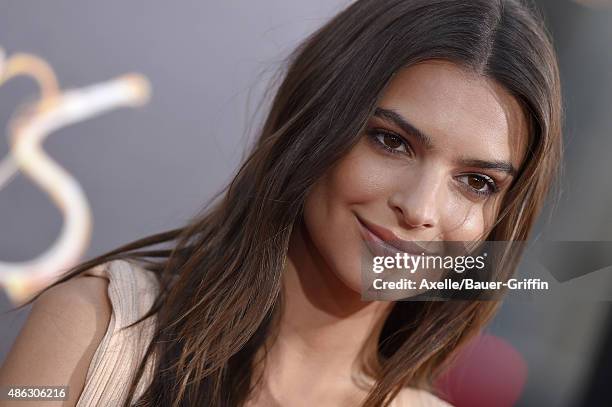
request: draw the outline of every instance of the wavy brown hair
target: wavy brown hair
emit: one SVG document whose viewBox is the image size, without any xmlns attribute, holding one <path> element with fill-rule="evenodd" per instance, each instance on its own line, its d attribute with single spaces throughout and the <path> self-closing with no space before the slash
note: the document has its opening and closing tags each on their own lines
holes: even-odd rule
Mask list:
<svg viewBox="0 0 612 407">
<path fill-rule="evenodd" d="M 131 386 L 129 401 L 140 406 L 240 406 L 246 402 L 258 382 L 254 372 L 266 359 L 255 359 L 273 333 L 283 305 L 281 283 L 291 232 L 302 220 L 303 203 L 311 187 L 356 144 L 384 89 L 395 72 L 413 64 L 434 59 L 448 60 L 500 84 L 519 102 L 530 127 L 527 153 L 519 175 L 505 196 L 487 240 L 526 241 L 544 202 L 561 158 L 561 101 L 558 67 L 550 38 L 538 13 L 519 0 L 357 0 L 304 40 L 287 59 L 269 113 L 249 154 L 229 185 L 205 209 L 181 228 L 140 239 L 85 262 L 69 270 L 55 285 L 102 263 L 118 259 L 140 261 L 157 274 L 161 290 L 150 312 L 135 324 L 155 314 L 156 332 Z M 452 355 L 492 317 L 499 303 L 492 301 L 418 301 L 396 302 L 372 336 L 362 368 L 375 381 L 362 406 L 386 406 L 405 385 L 426 388 Z M 152 381 L 138 400 L 133 396 L 147 359 L 154 358 L 155 371 Z"/>
</svg>

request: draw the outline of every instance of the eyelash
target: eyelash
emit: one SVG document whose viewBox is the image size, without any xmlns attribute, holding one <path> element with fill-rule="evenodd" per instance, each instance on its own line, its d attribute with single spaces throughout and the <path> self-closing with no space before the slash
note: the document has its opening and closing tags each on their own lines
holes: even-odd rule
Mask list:
<svg viewBox="0 0 612 407">
<path fill-rule="evenodd" d="M 459 181 L 464 187 L 468 189 L 468 192 L 473 193 L 480 197 L 486 197 L 491 196 L 499 192 L 499 188 L 497 184 L 493 178 L 489 176 L 483 174 L 473 173 L 465 173 L 467 174 L 462 174 L 459 178 L 463 177 L 470 176 L 476 177 L 482 179 L 486 183 L 488 187 L 488 191 L 482 191 L 474 188 L 464 182 Z"/>
<path fill-rule="evenodd" d="M 377 147 L 381 148 L 387 152 L 394 155 L 401 154 L 407 154 L 411 156 L 413 155 L 413 151 L 409 143 L 402 136 L 386 130 L 378 129 L 371 129 L 366 132 L 377 146 Z M 470 186 L 464 182 L 460 182 L 464 188 L 466 188 L 468 192 L 476 195 L 479 197 L 486 197 L 491 196 L 499 192 L 499 188 L 495 180 L 491 177 L 487 175 L 475 173 L 466 173 L 459 176 L 459 178 L 469 176 L 476 177 L 484 181 L 489 188 L 487 191 L 481 191 Z M 384 136 L 391 137 L 402 143 L 405 147 L 407 151 L 399 151 L 392 148 L 379 139 L 379 136 Z"/>
<path fill-rule="evenodd" d="M 378 147 L 382 147 L 386 151 L 392 154 L 404 154 L 413 155 L 413 151 L 408 141 L 401 136 L 392 132 L 380 129 L 371 129 L 366 132 L 376 144 Z M 396 150 L 386 145 L 386 144 L 377 138 L 380 136 L 384 136 L 393 138 L 401 142 L 405 146 L 406 150 L 405 152 Z"/>
</svg>

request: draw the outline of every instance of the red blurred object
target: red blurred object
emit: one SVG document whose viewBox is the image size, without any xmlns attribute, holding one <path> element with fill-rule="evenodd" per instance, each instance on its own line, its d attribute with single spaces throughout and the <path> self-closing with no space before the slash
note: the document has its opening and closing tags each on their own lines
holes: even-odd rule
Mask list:
<svg viewBox="0 0 612 407">
<path fill-rule="evenodd" d="M 515 405 L 522 393 L 527 377 L 527 365 L 522 355 L 510 344 L 501 338 L 492 335 L 482 334 L 475 338 L 462 350 L 455 363 L 440 378 L 436 384 L 437 388 L 446 400 L 457 407 L 509 407 Z"/>
</svg>

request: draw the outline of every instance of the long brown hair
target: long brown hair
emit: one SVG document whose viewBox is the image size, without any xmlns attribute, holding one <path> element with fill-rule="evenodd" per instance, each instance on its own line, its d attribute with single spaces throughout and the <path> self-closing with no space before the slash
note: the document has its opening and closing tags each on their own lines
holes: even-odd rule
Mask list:
<svg viewBox="0 0 612 407">
<path fill-rule="evenodd" d="M 275 322 L 282 308 L 281 282 L 290 236 L 301 220 L 304 199 L 314 183 L 357 142 L 384 88 L 397 70 L 432 58 L 448 60 L 498 82 L 519 101 L 530 125 L 529 148 L 519 175 L 504 198 L 497 220 L 487 239 L 504 241 L 527 240 L 561 158 L 561 98 L 556 56 L 540 16 L 519 0 L 357 0 L 306 39 L 291 53 L 268 115 L 249 154 L 230 184 L 214 201 L 183 227 L 141 239 L 73 267 L 55 285 L 97 265 L 120 258 L 141 261 L 158 276 L 161 289 L 150 312 L 140 320 L 156 315 L 156 332 L 130 390 L 131 399 L 148 357 L 156 360 L 154 378 L 136 405 L 145 406 L 242 406 L 253 391 L 256 354 L 275 331 Z M 363 369 L 375 380 L 363 406 L 384 406 L 405 386 L 426 387 L 461 344 L 477 332 L 493 316 L 498 303 L 487 301 L 418 301 L 396 303 L 376 333 L 374 351 Z"/>
</svg>

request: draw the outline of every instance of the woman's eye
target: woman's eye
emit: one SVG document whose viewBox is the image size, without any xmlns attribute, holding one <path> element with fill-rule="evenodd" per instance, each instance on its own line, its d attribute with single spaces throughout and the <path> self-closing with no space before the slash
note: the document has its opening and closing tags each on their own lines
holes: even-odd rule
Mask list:
<svg viewBox="0 0 612 407">
<path fill-rule="evenodd" d="M 476 193 L 480 195 L 491 195 L 497 192 L 498 190 L 497 186 L 494 180 L 490 177 L 484 175 L 476 174 L 466 174 L 458 177 L 458 179 Z"/>
<path fill-rule="evenodd" d="M 381 132 L 373 132 L 371 134 L 379 144 L 387 150 L 393 153 L 409 153 L 409 148 L 406 142 L 402 137 L 395 135 L 387 133 Z"/>
</svg>

